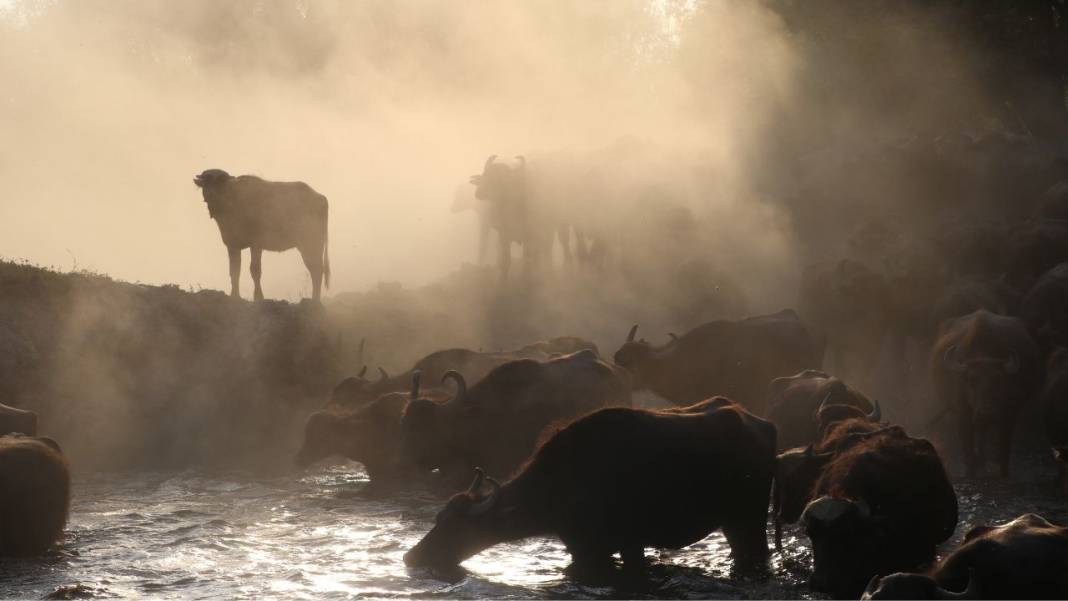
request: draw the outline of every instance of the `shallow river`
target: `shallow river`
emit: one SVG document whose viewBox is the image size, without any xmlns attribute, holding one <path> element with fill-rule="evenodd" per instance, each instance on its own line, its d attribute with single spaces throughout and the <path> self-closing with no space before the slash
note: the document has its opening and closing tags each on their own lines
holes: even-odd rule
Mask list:
<svg viewBox="0 0 1068 601">
<path fill-rule="evenodd" d="M 786 529 L 784 553 L 774 553 L 767 573 L 734 574 L 724 538 L 718 533 L 680 552 L 646 552 L 652 560 L 650 582 L 643 590 L 583 587 L 568 581 L 562 572 L 569 558 L 557 540 L 535 539 L 495 547 L 465 562 L 466 574 L 445 576 L 406 568 L 400 558 L 431 526 L 440 501 L 426 496 L 377 500 L 359 496 L 367 478 L 355 465 L 334 465 L 275 479 L 256 479 L 244 474 L 188 471 L 176 473 L 99 474 L 76 479 L 70 524 L 63 544 L 46 558 L 23 561 L 0 560 L 0 597 L 41 598 L 56 591 L 71 597 L 230 598 L 338 598 L 371 597 L 517 598 L 634 597 L 661 598 L 767 598 L 812 597 L 805 583 L 812 556 L 805 537 L 796 529 Z M 988 520 L 1005 520 L 1027 511 L 1041 512 L 1057 522 L 1066 519 L 1064 498 L 1054 490 L 1036 458 L 1031 479 L 959 483 L 962 520 L 954 540 L 959 540 L 968 526 Z"/>
</svg>

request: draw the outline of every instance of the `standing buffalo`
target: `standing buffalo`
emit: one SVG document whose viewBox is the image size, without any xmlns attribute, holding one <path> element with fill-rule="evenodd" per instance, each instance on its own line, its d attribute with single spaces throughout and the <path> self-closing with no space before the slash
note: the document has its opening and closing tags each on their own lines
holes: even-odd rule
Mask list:
<svg viewBox="0 0 1068 601">
<path fill-rule="evenodd" d="M 1006 315 L 1015 314 L 1020 303 L 1020 296 L 1015 290 L 1000 280 L 976 278 L 958 278 L 945 288 L 931 310 L 928 328 L 931 332 L 936 332 L 945 321 L 968 314 L 980 309 L 985 309 L 995 314 Z"/>
<path fill-rule="evenodd" d="M 615 362 L 632 374 L 635 389 L 648 389 L 677 404 L 684 405 L 717 395 L 724 395 L 737 401 L 754 413 L 763 414 L 769 385 L 774 378 L 820 367 L 822 360 L 822 346 L 814 341 L 806 327 L 792 310 L 785 310 L 775 314 L 736 321 L 718 320 L 701 325 L 660 347 L 655 347 L 644 340 L 635 340 L 637 324 L 630 330 L 626 342 L 615 354 Z"/>
<path fill-rule="evenodd" d="M 70 480 L 67 461 L 58 445 L 51 438 L 12 435 L 0 437 L 0 556 L 29 556 L 43 554 L 60 538 L 68 516 Z"/>
<path fill-rule="evenodd" d="M 958 519 L 957 498 L 937 452 L 928 440 L 909 438 L 896 428 L 851 437 L 852 443 L 838 449 L 823 469 L 811 492 L 815 500 L 809 503 L 802 514 L 801 520 L 812 543 L 814 567 L 810 582 L 815 590 L 829 593 L 839 598 L 856 598 L 873 575 L 918 568 L 933 559 L 937 545 L 952 535 Z"/>
<path fill-rule="evenodd" d="M 1021 319 L 996 315 L 985 310 L 980 310 L 946 323 L 930 354 L 930 369 L 936 393 L 943 404 L 957 413 L 964 462 L 968 475 L 973 475 L 986 451 L 993 447 L 994 458 L 1003 476 L 1008 476 L 1012 434 L 1017 418 L 1025 403 L 1036 395 L 1042 383 L 1044 371 L 1039 350 Z"/>
<path fill-rule="evenodd" d="M 498 232 L 498 264 L 502 280 L 507 279 L 511 261 L 511 247 L 513 243 L 522 246 L 525 265 L 528 275 L 551 251 L 553 227 L 543 208 L 530 200 L 526 163 L 524 157 L 517 157 L 519 165 L 512 166 L 494 161 L 497 155 L 491 155 L 484 164 L 482 173 L 471 177 L 470 181 L 475 187 L 475 198 L 485 202 L 484 223 Z"/>
<path fill-rule="evenodd" d="M 15 408 L 0 403 L 0 435 L 12 433 L 18 433 L 33 436 L 37 434 L 37 414 L 32 411 Z"/>
<path fill-rule="evenodd" d="M 653 411 L 619 408 L 603 409 L 576 421 L 550 437 L 518 475 L 502 486 L 479 473 L 469 491 L 454 496 L 437 516 L 435 527 L 403 557 L 408 566 L 452 566 L 498 543 L 534 536 L 558 535 L 571 555 L 575 568 L 599 570 L 611 565 L 613 553 L 621 553 L 625 568 L 644 568 L 644 547 L 677 549 L 698 541 L 721 527 L 738 561 L 761 560 L 767 557 L 766 521 L 769 491 L 774 470 L 775 426 L 750 414 L 726 399 L 718 398 L 673 411 Z M 479 492 L 484 481 L 492 486 L 489 495 Z"/>
<path fill-rule="evenodd" d="M 250 268 L 255 288 L 254 298 L 261 301 L 264 297 L 261 285 L 261 260 L 263 250 L 281 252 L 297 247 L 311 276 L 314 300 L 319 301 L 323 282 L 329 288 L 330 270 L 328 250 L 328 200 L 303 182 L 272 182 L 250 175 L 233 177 L 221 169 L 209 169 L 196 176 L 193 181 L 201 190 L 211 218 L 215 219 L 228 252 L 232 296 L 240 297 L 241 251 L 248 247 L 251 253 Z"/>
<path fill-rule="evenodd" d="M 547 426 L 608 406 L 630 405 L 630 394 L 626 385 L 613 368 L 587 350 L 548 361 L 518 360 L 500 365 L 468 390 L 464 377 L 459 372 L 451 371 L 443 376 L 457 381 L 458 390 L 454 398 L 440 405 L 425 399 L 413 400 L 406 409 L 402 421 L 406 452 L 423 469 L 439 468 L 445 484 L 457 485 L 461 478 L 466 479 L 475 467 L 485 468 L 487 473 L 500 477 L 510 476 L 535 450 L 539 437 Z"/>
<path fill-rule="evenodd" d="M 771 393 L 766 416 L 777 428 L 779 450 L 815 444 L 819 436 L 818 413 L 822 407 L 837 405 L 853 407 L 865 413 L 874 412 L 874 406 L 868 398 L 838 379 L 818 370 L 806 370 L 793 376 L 776 378 L 771 384 Z"/>
<path fill-rule="evenodd" d="M 968 531 L 960 547 L 942 561 L 928 575 L 897 573 L 881 578 L 873 577 L 862 599 L 1068 599 L 1068 528 L 1055 525 L 1037 514 L 1025 514 L 1001 526 L 977 526 Z"/>
</svg>

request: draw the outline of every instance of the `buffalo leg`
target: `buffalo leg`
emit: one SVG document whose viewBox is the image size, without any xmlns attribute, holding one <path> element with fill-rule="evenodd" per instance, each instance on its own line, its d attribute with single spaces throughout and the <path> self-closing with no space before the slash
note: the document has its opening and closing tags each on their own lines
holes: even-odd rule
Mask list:
<svg viewBox="0 0 1068 601">
<path fill-rule="evenodd" d="M 971 477 L 976 474 L 977 460 L 975 450 L 975 446 L 974 425 L 971 413 L 965 405 L 959 412 L 958 419 L 961 449 L 963 453 L 962 458 L 964 462 L 966 476 Z"/>
<path fill-rule="evenodd" d="M 264 297 L 261 286 L 262 264 L 262 249 L 254 247 L 250 249 L 250 271 L 254 285 L 254 301 L 262 301 Z"/>
<path fill-rule="evenodd" d="M 319 302 L 321 295 L 321 289 L 324 271 L 323 256 L 321 247 L 317 253 L 315 250 L 300 250 L 302 258 L 310 274 L 313 288 L 313 300 Z"/>
<path fill-rule="evenodd" d="M 730 524 L 723 527 L 723 532 L 731 549 L 732 554 L 738 562 L 745 564 L 759 562 L 767 559 L 769 553 L 767 539 L 767 511 L 765 506 L 758 512 L 754 510 L 750 516 L 740 516 Z M 768 500 L 765 495 L 764 502 Z"/>
<path fill-rule="evenodd" d="M 573 260 L 570 237 L 570 227 L 566 225 L 558 227 L 557 234 L 562 250 L 563 258 L 565 265 L 570 265 Z M 550 258 L 551 256 L 551 248 L 550 250 Z"/>
<path fill-rule="evenodd" d="M 1001 477 L 1008 477 L 1010 472 L 1011 446 L 1012 435 L 1013 433 L 1012 420 L 1008 420 L 1004 423 L 993 425 L 990 428 L 995 430 L 994 435 L 996 443 L 996 460 L 999 466 L 999 472 Z"/>
<path fill-rule="evenodd" d="M 229 272 L 231 283 L 231 291 L 230 295 L 235 298 L 240 298 L 240 281 L 241 259 L 241 248 L 236 248 L 228 247 L 229 261 Z"/>
<path fill-rule="evenodd" d="M 644 570 L 646 564 L 645 560 L 644 547 L 640 545 L 626 545 L 621 551 L 621 556 L 625 569 L 629 571 L 639 571 Z"/>
<path fill-rule="evenodd" d="M 485 253 L 489 235 L 490 225 L 488 221 L 485 217 L 480 215 L 478 253 L 478 265 L 483 265 L 484 263 Z"/>
</svg>

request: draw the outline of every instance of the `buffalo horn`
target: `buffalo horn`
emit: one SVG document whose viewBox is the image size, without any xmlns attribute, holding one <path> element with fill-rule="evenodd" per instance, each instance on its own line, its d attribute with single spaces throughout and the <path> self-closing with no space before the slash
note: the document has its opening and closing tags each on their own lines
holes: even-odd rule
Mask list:
<svg viewBox="0 0 1068 601">
<path fill-rule="evenodd" d="M 485 481 L 491 485 L 492 489 L 489 495 L 477 503 L 471 506 L 468 515 L 474 517 L 482 515 L 490 511 L 497 502 L 500 494 L 501 485 L 497 480 L 491 477 L 486 477 Z"/>
<path fill-rule="evenodd" d="M 633 342 L 638 328 L 638 324 L 635 324 L 630 330 L 627 337 L 626 342 Z"/>
<path fill-rule="evenodd" d="M 965 365 L 956 360 L 955 356 L 957 347 L 955 346 L 950 346 L 944 355 L 943 360 L 944 365 L 951 371 L 958 373 L 963 373 L 967 369 Z"/>
<path fill-rule="evenodd" d="M 360 371 L 357 376 L 357 378 L 363 379 L 364 375 L 366 374 L 367 370 L 368 369 L 366 365 L 363 365 L 361 370 Z"/>
<path fill-rule="evenodd" d="M 493 163 L 497 155 L 493 154 L 495 155 L 490 155 L 485 162 L 483 172 L 484 174 Z"/>
<path fill-rule="evenodd" d="M 524 169 L 525 169 L 526 165 L 526 161 L 525 156 L 521 155 L 517 155 L 515 158 L 519 161 L 519 168 Z"/>
<path fill-rule="evenodd" d="M 387 372 L 382 367 L 378 367 L 378 370 L 380 374 L 379 382 L 383 382 L 389 378 L 389 376 Z"/>
<path fill-rule="evenodd" d="M 834 390 L 828 392 L 819 405 L 816 412 L 817 414 L 821 411 L 828 406 L 828 402 L 833 394 Z"/>
<path fill-rule="evenodd" d="M 1004 365 L 1004 369 L 1007 374 L 1013 375 L 1019 373 L 1020 368 L 1020 364 L 1018 355 L 1014 352 L 1012 352 L 1006 361 Z"/>
<path fill-rule="evenodd" d="M 471 494 L 477 494 L 481 488 L 485 475 L 481 468 L 475 467 L 475 476 L 467 492 Z"/>
<path fill-rule="evenodd" d="M 672 340 L 673 341 L 677 341 L 678 337 L 674 332 L 669 332 L 668 335 Z"/>
<path fill-rule="evenodd" d="M 415 370 L 412 375 L 412 385 L 410 394 L 410 398 L 413 400 L 417 399 L 419 394 L 420 381 L 421 377 L 421 370 Z"/>
<path fill-rule="evenodd" d="M 442 383 L 450 379 L 455 381 L 457 388 L 457 392 L 454 398 L 459 398 L 465 395 L 467 390 L 466 382 L 462 374 L 455 370 L 448 370 L 442 377 Z"/>
<path fill-rule="evenodd" d="M 874 408 L 868 415 L 868 417 L 872 422 L 877 422 L 881 421 L 881 407 L 879 401 L 876 399 L 873 400 Z"/>
<path fill-rule="evenodd" d="M 881 577 L 877 574 L 873 575 L 865 589 L 861 599 L 870 599 L 872 594 L 877 590 Z"/>
</svg>

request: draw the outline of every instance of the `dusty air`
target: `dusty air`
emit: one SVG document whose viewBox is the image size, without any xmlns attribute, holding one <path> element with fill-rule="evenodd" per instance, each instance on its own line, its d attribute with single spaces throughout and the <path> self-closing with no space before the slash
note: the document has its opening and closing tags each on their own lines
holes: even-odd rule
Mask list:
<svg viewBox="0 0 1068 601">
<path fill-rule="evenodd" d="M 497 2 L 434 0 L 0 0 L 0 546 L 0 598 L 34 598 L 889 599 L 1062 599 L 1068 597 L 1068 7 L 1065 1 L 847 0 L 604 0 Z"/>
</svg>

